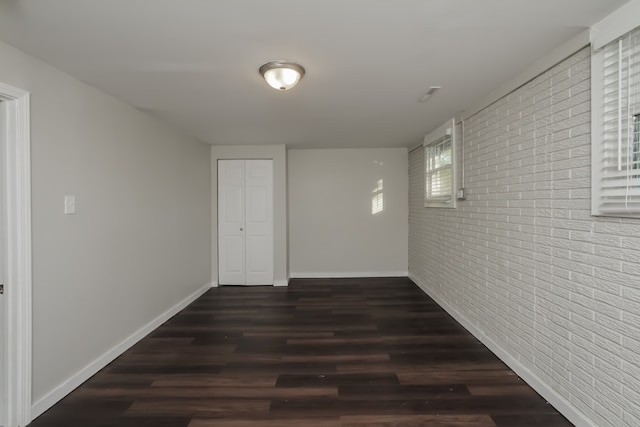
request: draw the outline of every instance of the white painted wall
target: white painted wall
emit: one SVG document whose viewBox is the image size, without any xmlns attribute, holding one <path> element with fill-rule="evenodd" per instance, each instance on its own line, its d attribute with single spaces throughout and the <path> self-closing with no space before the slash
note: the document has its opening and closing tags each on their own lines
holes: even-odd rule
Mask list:
<svg viewBox="0 0 640 427">
<path fill-rule="evenodd" d="M 384 149 L 345 149 L 289 150 L 289 201 L 290 265 L 292 277 L 406 276 L 407 272 L 408 221 L 407 150 L 403 148 Z M 384 210 L 376 214 L 372 214 L 372 199 L 381 179 Z"/>
<path fill-rule="evenodd" d="M 424 180 L 422 148 L 410 154 L 409 273 L 414 280 L 578 426 L 640 426 L 640 268 L 640 220 L 591 217 L 590 212 L 590 52 L 587 47 L 505 97 L 479 111 L 465 122 L 465 176 L 468 197 L 453 210 L 423 208 Z"/>
<path fill-rule="evenodd" d="M 218 204 L 217 162 L 221 159 L 273 159 L 273 166 L 274 250 L 274 285 L 279 286 L 287 285 L 289 278 L 288 257 L 287 188 L 287 153 L 285 145 L 263 145 L 257 146 L 247 145 L 245 146 L 211 146 L 211 153 L 211 240 L 211 276 L 216 286 L 218 282 L 218 251 L 217 214 Z"/>
<path fill-rule="evenodd" d="M 33 252 L 33 399 L 37 415 L 113 354 L 113 350 L 181 301 L 202 291 L 210 281 L 210 179 L 209 146 L 179 135 L 154 119 L 28 55 L 0 42 L 0 81 L 31 92 Z M 75 195 L 78 209 L 75 215 L 63 215 L 64 195 Z"/>
</svg>

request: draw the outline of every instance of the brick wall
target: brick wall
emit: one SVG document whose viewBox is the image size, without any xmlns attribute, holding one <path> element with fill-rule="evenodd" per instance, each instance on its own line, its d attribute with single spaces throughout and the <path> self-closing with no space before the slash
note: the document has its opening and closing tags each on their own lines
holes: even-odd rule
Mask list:
<svg viewBox="0 0 640 427">
<path fill-rule="evenodd" d="M 409 273 L 413 279 L 577 425 L 618 426 L 640 426 L 640 220 L 591 217 L 590 212 L 590 49 L 584 49 L 464 122 L 466 201 L 459 202 L 457 210 L 424 208 L 423 149 L 410 153 Z"/>
</svg>

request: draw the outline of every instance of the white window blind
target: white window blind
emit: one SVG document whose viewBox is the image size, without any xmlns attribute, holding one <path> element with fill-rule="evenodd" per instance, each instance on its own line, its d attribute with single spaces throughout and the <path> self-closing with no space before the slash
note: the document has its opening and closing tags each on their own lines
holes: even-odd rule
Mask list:
<svg viewBox="0 0 640 427">
<path fill-rule="evenodd" d="M 424 143 L 425 173 L 425 207 L 455 207 L 454 188 L 454 168 L 455 164 L 454 159 L 454 123 L 453 120 L 427 136 Z"/>
<path fill-rule="evenodd" d="M 428 201 L 448 201 L 451 197 L 451 136 L 447 135 L 432 143 L 426 147 L 427 152 L 426 156 L 428 173 L 426 177 L 427 181 L 426 185 Z"/>
<path fill-rule="evenodd" d="M 638 28 L 607 44 L 597 56 L 601 62 L 602 76 L 602 91 L 592 95 L 601 97 L 600 135 L 593 135 L 595 144 L 599 144 L 599 149 L 594 152 L 594 187 L 594 213 L 600 215 L 640 216 L 640 28 Z"/>
</svg>

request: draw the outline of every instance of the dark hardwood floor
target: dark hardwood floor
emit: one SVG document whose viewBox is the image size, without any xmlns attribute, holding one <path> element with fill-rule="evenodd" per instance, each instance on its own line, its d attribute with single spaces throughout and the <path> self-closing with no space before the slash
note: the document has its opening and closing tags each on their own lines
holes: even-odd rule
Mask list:
<svg viewBox="0 0 640 427">
<path fill-rule="evenodd" d="M 394 426 L 547 427 L 572 425 L 407 278 L 319 279 L 292 280 L 288 288 L 258 287 L 215 287 L 118 358 L 30 425 L 34 427 L 147 427 L 271 427 L 304 426 L 331 427 Z"/>
</svg>

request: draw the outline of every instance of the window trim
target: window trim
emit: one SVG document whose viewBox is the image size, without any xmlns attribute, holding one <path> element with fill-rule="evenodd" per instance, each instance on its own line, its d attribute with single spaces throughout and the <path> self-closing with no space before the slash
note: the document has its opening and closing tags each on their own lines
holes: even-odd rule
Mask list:
<svg viewBox="0 0 640 427">
<path fill-rule="evenodd" d="M 605 139 L 605 79 L 605 50 L 630 33 L 635 33 L 640 31 L 637 20 L 634 20 L 634 26 L 630 28 L 629 17 L 637 14 L 630 15 L 630 8 L 640 12 L 640 1 L 635 1 L 618 10 L 591 28 L 592 51 L 591 62 L 592 67 L 591 84 L 591 144 L 592 158 L 591 203 L 591 213 L 595 216 L 628 217 L 640 218 L 640 201 L 635 197 L 625 196 L 624 207 L 616 207 L 614 202 L 608 204 L 614 207 L 608 208 L 606 195 L 615 197 L 613 188 L 606 182 L 617 175 L 614 174 L 607 175 L 606 170 L 610 170 L 605 155 L 605 149 L 611 145 L 610 140 Z M 625 172 L 627 179 L 626 188 L 627 194 L 640 188 L 638 183 L 631 183 L 630 179 L 637 179 L 630 170 Z M 640 112 L 640 105 L 633 104 L 634 110 L 626 112 L 636 118 Z M 640 69 L 640 63 L 634 67 Z M 635 144 L 637 140 L 629 142 Z M 627 117 L 624 121 L 631 118 Z"/>
<path fill-rule="evenodd" d="M 638 21 L 637 16 L 640 16 L 640 0 L 632 0 L 621 7 L 594 25 L 590 29 L 590 38 L 593 50 L 598 51 L 608 44 L 638 27 Z"/>
<path fill-rule="evenodd" d="M 455 120 L 451 119 L 446 122 L 430 133 L 426 135 L 423 142 L 424 160 L 424 166 L 423 170 L 424 174 L 424 206 L 428 208 L 456 208 L 456 196 L 457 172 L 456 157 L 457 145 L 455 127 Z M 447 169 L 451 169 L 450 193 L 447 199 L 429 199 L 428 178 L 430 173 L 437 169 L 429 169 L 429 147 L 430 147 L 442 142 L 448 135 L 451 140 L 451 156 L 450 165 Z M 443 168 L 436 168 L 439 170 L 443 170 Z"/>
</svg>

